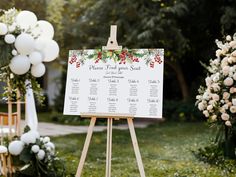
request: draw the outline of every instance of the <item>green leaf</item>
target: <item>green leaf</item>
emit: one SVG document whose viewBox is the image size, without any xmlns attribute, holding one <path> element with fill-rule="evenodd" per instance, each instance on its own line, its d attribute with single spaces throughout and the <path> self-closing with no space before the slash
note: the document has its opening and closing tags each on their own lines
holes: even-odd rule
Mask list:
<svg viewBox="0 0 236 177">
<path fill-rule="evenodd" d="M 24 148 L 20 155 L 20 160 L 26 163 L 29 163 L 31 160 L 33 156 L 33 154 L 31 152 L 31 148 L 32 147 L 28 146 Z"/>
</svg>

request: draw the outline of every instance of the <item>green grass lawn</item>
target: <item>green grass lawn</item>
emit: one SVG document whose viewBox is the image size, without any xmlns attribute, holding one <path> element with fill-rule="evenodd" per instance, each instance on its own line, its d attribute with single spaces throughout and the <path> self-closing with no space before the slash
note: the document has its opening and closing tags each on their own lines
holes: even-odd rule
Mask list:
<svg viewBox="0 0 236 177">
<path fill-rule="evenodd" d="M 225 171 L 218 168 L 199 161 L 193 155 L 192 151 L 205 146 L 209 143 L 209 140 L 213 134 L 204 123 L 171 123 L 162 123 L 154 125 L 144 129 L 136 129 L 136 132 L 143 161 L 146 174 L 147 177 L 230 177 L 236 176 L 235 174 L 229 174 Z M 136 163 L 135 155 L 134 154 L 130 137 L 128 130 L 113 130 L 113 140 L 112 163 L 112 177 L 139 177 L 139 172 Z M 65 162 L 68 177 L 74 176 L 76 171 L 86 135 L 84 134 L 80 135 L 75 134 L 66 136 L 52 138 L 53 142 L 55 143 L 60 156 Z M 89 177 L 100 177 L 105 176 L 106 148 L 106 132 L 102 132 L 100 133 L 94 133 L 89 149 L 88 154 L 83 171 L 82 176 Z"/>
</svg>

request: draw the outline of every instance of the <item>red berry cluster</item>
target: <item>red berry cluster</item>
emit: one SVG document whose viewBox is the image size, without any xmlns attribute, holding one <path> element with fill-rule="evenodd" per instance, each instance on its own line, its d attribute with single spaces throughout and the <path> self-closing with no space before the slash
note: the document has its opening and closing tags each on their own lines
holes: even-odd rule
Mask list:
<svg viewBox="0 0 236 177">
<path fill-rule="evenodd" d="M 69 62 L 71 64 L 72 64 L 77 61 L 77 58 L 75 54 L 73 54 Z"/>
<path fill-rule="evenodd" d="M 120 53 L 122 54 L 119 54 L 120 61 L 119 64 L 125 64 L 126 63 L 125 59 L 126 61 L 126 56 L 127 52 L 125 50 Z"/>
<path fill-rule="evenodd" d="M 150 63 L 150 67 L 153 68 L 154 68 L 154 61 L 151 61 Z"/>
<path fill-rule="evenodd" d="M 127 52 L 127 56 L 134 62 L 139 62 L 139 59 L 138 58 L 133 56 L 132 54 L 128 53 Z"/>
<path fill-rule="evenodd" d="M 155 61 L 156 62 L 160 64 L 162 63 L 161 56 L 160 58 L 159 54 L 157 54 L 154 59 Z"/>
<path fill-rule="evenodd" d="M 95 63 L 98 63 L 102 58 L 102 52 L 98 52 L 97 56 L 97 60 L 96 58 Z"/>
<path fill-rule="evenodd" d="M 159 54 L 155 55 L 154 59 L 155 60 L 150 62 L 150 67 L 153 68 L 154 68 L 155 62 L 159 64 L 163 63 L 162 62 L 161 58 Z"/>
</svg>

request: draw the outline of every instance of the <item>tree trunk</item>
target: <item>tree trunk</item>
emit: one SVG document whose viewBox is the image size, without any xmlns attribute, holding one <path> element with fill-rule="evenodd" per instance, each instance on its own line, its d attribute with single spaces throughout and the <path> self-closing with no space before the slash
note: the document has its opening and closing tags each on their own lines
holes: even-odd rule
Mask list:
<svg viewBox="0 0 236 177">
<path fill-rule="evenodd" d="M 177 79 L 179 83 L 179 88 L 180 86 L 183 101 L 187 101 L 188 100 L 190 96 L 189 92 L 189 88 L 185 78 L 184 75 L 184 74 L 180 65 L 177 62 L 173 63 L 175 62 L 166 61 L 165 59 L 165 63 L 171 67 L 174 71 L 176 74 Z"/>
</svg>

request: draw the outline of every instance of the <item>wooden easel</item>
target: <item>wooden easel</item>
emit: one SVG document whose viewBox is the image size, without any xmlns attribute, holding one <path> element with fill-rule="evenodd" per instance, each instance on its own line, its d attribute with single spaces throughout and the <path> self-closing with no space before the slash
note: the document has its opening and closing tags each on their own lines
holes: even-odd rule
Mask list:
<svg viewBox="0 0 236 177">
<path fill-rule="evenodd" d="M 137 163 L 141 177 L 145 177 L 145 173 L 141 156 L 137 140 L 133 122 L 133 117 L 132 115 L 116 114 L 113 115 L 109 114 L 99 114 L 93 115 L 90 113 L 81 113 L 81 117 L 87 117 L 91 118 L 86 138 L 79 163 L 76 174 L 76 177 L 81 177 L 82 171 L 87 154 L 92 135 L 93 131 L 97 118 L 106 118 L 107 120 L 107 137 L 106 158 L 106 172 L 105 177 L 111 177 L 111 166 L 112 146 L 112 130 L 113 120 L 122 119 L 127 119 L 129 129 L 133 146 L 136 158 Z M 112 24 L 110 32 L 110 36 L 107 43 L 107 46 L 103 46 L 103 50 L 121 50 L 123 46 L 118 46 L 117 39 L 116 41 L 116 36 L 117 26 Z"/>
</svg>

